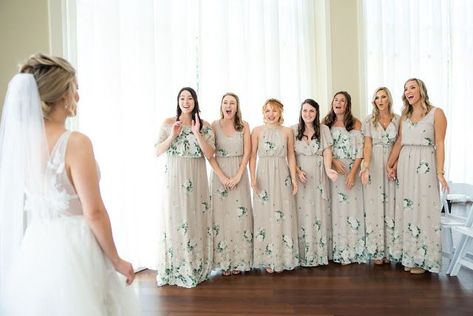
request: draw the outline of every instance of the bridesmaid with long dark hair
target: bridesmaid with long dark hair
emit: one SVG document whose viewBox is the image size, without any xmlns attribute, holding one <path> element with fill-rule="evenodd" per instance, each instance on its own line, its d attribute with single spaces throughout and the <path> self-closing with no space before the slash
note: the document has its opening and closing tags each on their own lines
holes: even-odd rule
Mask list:
<svg viewBox="0 0 473 316">
<path fill-rule="evenodd" d="M 361 131 L 361 122 L 351 114 L 351 96 L 345 91 L 340 91 L 335 94 L 332 101 L 331 110 L 324 119 L 324 123 L 330 127 L 333 143 L 333 166 L 340 176 L 332 185 L 332 212 L 333 246 L 333 261 L 346 265 L 352 263 L 365 263 L 367 260 L 365 244 L 365 226 L 363 196 L 361 182 L 357 176 L 363 155 L 363 137 Z"/>
<path fill-rule="evenodd" d="M 159 245 L 157 276 L 157 282 L 158 286 L 167 284 L 185 287 L 194 287 L 201 282 L 206 280 L 211 271 L 213 250 L 212 235 L 212 214 L 208 184 L 205 158 L 210 159 L 214 153 L 214 134 L 209 124 L 201 119 L 199 114 L 200 110 L 196 92 L 192 88 L 186 87 L 180 90 L 177 97 L 177 116 L 166 119 L 162 124 L 156 148 L 156 155 L 166 153 L 167 159 L 164 171 L 163 206 L 161 210 L 164 229 Z"/>
<path fill-rule="evenodd" d="M 310 266 L 327 265 L 330 258 L 332 244 L 331 239 L 330 192 L 329 178 L 333 181 L 337 179 L 338 173 L 331 168 L 332 162 L 332 152 L 331 147 L 333 143 L 329 127 L 320 124 L 320 117 L 319 104 L 311 99 L 307 99 L 301 105 L 299 119 L 299 124 L 292 126 L 295 137 L 295 150 L 297 166 L 297 177 L 300 183 L 296 197 L 298 228 L 299 260 L 301 266 L 309 267 Z"/>
</svg>

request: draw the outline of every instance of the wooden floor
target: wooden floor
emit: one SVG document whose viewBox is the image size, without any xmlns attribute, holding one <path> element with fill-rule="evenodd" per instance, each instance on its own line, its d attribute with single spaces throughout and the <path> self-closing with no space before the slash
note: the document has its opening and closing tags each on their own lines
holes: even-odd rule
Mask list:
<svg viewBox="0 0 473 316">
<path fill-rule="evenodd" d="M 174 286 L 155 287 L 155 271 L 146 270 L 137 274 L 137 278 L 134 286 L 140 298 L 141 309 L 144 316 L 159 315 L 174 316 L 191 315 L 208 316 L 225 315 L 400 315 L 473 315 L 473 271 L 462 269 L 458 277 L 449 277 L 444 274 L 433 274 L 413 275 L 403 271 L 401 266 L 393 264 L 375 267 L 371 264 L 342 266 L 332 263 L 327 267 L 303 268 L 272 275 L 259 270 L 252 271 L 241 275 L 225 277 L 216 272 L 210 280 L 191 290 Z"/>
</svg>

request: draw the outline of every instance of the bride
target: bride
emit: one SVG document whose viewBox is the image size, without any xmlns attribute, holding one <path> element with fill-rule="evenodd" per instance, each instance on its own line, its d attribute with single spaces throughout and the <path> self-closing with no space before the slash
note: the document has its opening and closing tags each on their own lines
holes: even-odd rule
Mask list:
<svg viewBox="0 0 473 316">
<path fill-rule="evenodd" d="M 125 285 L 133 283 L 134 275 L 132 265 L 119 257 L 112 235 L 110 221 L 101 197 L 99 187 L 99 173 L 95 160 L 91 142 L 85 135 L 65 129 L 66 117 L 75 115 L 78 97 L 75 70 L 65 59 L 38 54 L 29 58 L 10 82 L 5 100 L 0 130 L 0 315 L 137 315 L 137 301 L 132 288 Z M 121 280 L 116 272 L 125 277 Z"/>
</svg>

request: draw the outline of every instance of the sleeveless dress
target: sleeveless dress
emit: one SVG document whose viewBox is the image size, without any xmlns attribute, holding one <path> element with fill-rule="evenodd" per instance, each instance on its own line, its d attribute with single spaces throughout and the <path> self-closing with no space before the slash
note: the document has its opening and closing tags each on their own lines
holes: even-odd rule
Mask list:
<svg viewBox="0 0 473 316">
<path fill-rule="evenodd" d="M 163 173 L 164 181 L 162 193 L 162 209 L 160 210 L 163 229 L 158 246 L 157 273 L 157 285 L 161 286 L 167 284 L 190 288 L 196 286 L 201 282 L 206 280 L 210 274 L 212 267 L 213 243 L 212 220 L 212 211 L 208 184 L 205 158 L 197 141 L 189 126 L 183 126 L 181 131 L 166 152 L 166 163 Z M 204 138 L 210 145 L 214 147 L 214 135 L 212 129 L 204 126 L 201 131 Z M 158 145 L 170 135 L 171 125 L 165 125 L 161 127 L 158 139 Z"/>
<path fill-rule="evenodd" d="M 253 264 L 253 214 L 251 200 L 249 180 L 247 170 L 245 170 L 240 181 L 235 189 L 231 190 L 225 188 L 214 171 L 211 175 L 211 183 L 213 218 L 214 244 L 214 261 L 213 268 L 220 270 L 234 270 L 247 271 L 251 269 Z M 225 174 L 230 177 L 236 174 L 240 167 L 241 162 L 243 158 L 244 146 L 244 135 L 243 131 L 237 131 L 230 137 L 224 134 L 220 126 L 219 120 L 212 125 L 215 126 L 216 156 L 217 163 Z"/>
<path fill-rule="evenodd" d="M 332 183 L 331 191 L 332 197 L 332 221 L 333 243 L 333 261 L 340 263 L 365 263 L 367 260 L 365 244 L 365 224 L 362 185 L 358 173 L 355 178 L 355 185 L 349 190 L 345 187 L 346 176 L 340 174 L 336 181 Z M 363 157 L 363 137 L 361 132 L 357 130 L 348 131 L 343 127 L 333 127 L 332 125 L 331 130 L 333 141 L 333 158 L 342 161 L 347 170 L 351 170 L 356 159 Z"/>
<path fill-rule="evenodd" d="M 385 130 L 378 121 L 377 127 L 373 125 L 372 118 L 370 114 L 365 120 L 363 126 L 363 136 L 372 138 L 372 147 L 370 167 L 370 175 L 368 184 L 363 188 L 365 208 L 366 224 L 366 241 L 367 255 L 374 259 L 389 258 L 392 249 L 394 228 L 395 188 L 395 182 L 388 179 L 386 171 L 386 165 L 393 146 L 396 140 L 400 117 L 396 114 Z"/>
<path fill-rule="evenodd" d="M 254 268 L 270 268 L 275 271 L 290 270 L 298 266 L 297 218 L 294 197 L 292 193 L 292 187 L 290 174 L 287 162 L 287 141 L 281 131 L 281 127 L 275 128 L 263 126 L 260 136 L 258 147 L 258 160 L 256 174 L 259 194 L 253 193 L 254 233 Z"/>
<path fill-rule="evenodd" d="M 323 159 L 323 151 L 333 145 L 332 139 L 329 128 L 325 125 L 320 125 L 320 141 L 314 138 L 308 143 L 303 139 L 297 141 L 298 125 L 292 126 L 294 134 L 294 141 L 297 164 L 307 175 L 307 182 L 303 184 L 299 182 L 298 189 L 296 196 L 299 252 L 299 259 L 300 265 L 305 267 L 323 265 L 327 265 L 329 258 L 329 250 L 331 247 L 331 240 L 330 232 L 332 227 L 330 212 L 330 181 L 326 174 Z"/>
<path fill-rule="evenodd" d="M 440 218 L 441 208 L 439 186 L 436 167 L 436 154 L 434 132 L 434 114 L 436 109 L 432 108 L 429 113 L 418 122 L 414 123 L 408 118 L 402 120 L 401 126 L 402 130 L 402 145 L 397 168 L 398 183 L 396 189 L 395 226 L 392 258 L 401 262 L 405 267 L 418 267 L 429 271 L 439 273 L 441 266 L 441 239 Z"/>
<path fill-rule="evenodd" d="M 81 202 L 68 178 L 65 167 L 65 157 L 70 131 L 66 131 L 58 140 L 51 153 L 47 168 L 47 196 L 26 196 L 26 208 L 29 218 L 29 224 L 26 230 L 19 255 L 14 266 L 14 270 L 9 275 L 7 299 L 3 303 L 7 307 L 1 315 L 81 315 L 139 315 L 136 296 L 131 287 L 126 287 L 124 277 L 116 273 L 111 263 L 102 251 L 84 217 Z M 48 207 L 39 211 L 34 207 L 42 203 Z"/>
</svg>

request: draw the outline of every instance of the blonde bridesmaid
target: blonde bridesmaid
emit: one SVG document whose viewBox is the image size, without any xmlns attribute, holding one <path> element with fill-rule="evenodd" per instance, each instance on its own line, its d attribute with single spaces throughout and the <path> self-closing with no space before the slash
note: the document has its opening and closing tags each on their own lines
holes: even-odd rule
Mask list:
<svg viewBox="0 0 473 316">
<path fill-rule="evenodd" d="M 294 196 L 297 192 L 296 165 L 294 150 L 294 138 L 292 129 L 282 126 L 283 120 L 283 105 L 278 99 L 268 99 L 262 108 L 265 124 L 254 129 L 251 136 L 252 142 L 252 151 L 250 162 L 251 185 L 253 189 L 254 227 L 254 268 L 265 268 L 267 273 L 279 272 L 293 269 L 299 265 L 298 256 L 297 221 Z"/>
<path fill-rule="evenodd" d="M 404 88 L 403 101 L 404 105 L 400 124 L 399 135 L 390 155 L 387 165 L 388 176 L 393 180 L 397 178 L 395 214 L 395 225 L 392 258 L 402 263 L 404 270 L 414 274 L 421 274 L 427 271 L 440 273 L 442 259 L 441 248 L 440 214 L 441 210 L 439 183 L 443 191 L 448 191 L 448 185 L 444 175 L 445 149 L 444 145 L 447 123 L 444 112 L 430 103 L 426 87 L 422 80 L 414 78 L 406 81 Z"/>
<path fill-rule="evenodd" d="M 393 102 L 391 94 L 388 88 L 384 87 L 379 87 L 374 93 L 372 102 L 373 108 L 372 112 L 365 120 L 363 125 L 364 143 L 364 157 L 362 170 L 360 173 L 362 183 L 364 186 L 364 199 L 366 222 L 366 241 L 367 255 L 378 265 L 389 262 L 389 255 L 392 249 L 394 228 L 395 188 L 395 183 L 388 179 L 385 167 L 393 145 L 396 141 L 399 122 L 399 116 L 393 113 L 392 106 Z"/>
<path fill-rule="evenodd" d="M 222 98 L 220 109 L 221 119 L 213 122 L 212 127 L 215 133 L 216 152 L 210 161 L 213 171 L 211 175 L 211 185 L 213 217 L 214 251 L 214 260 L 213 269 L 222 270 L 223 275 L 238 274 L 242 271 L 247 271 L 251 269 L 253 264 L 253 215 L 247 166 L 251 152 L 251 137 L 248 123 L 243 121 L 240 109 L 239 98 L 235 93 L 226 93 Z"/>
</svg>

